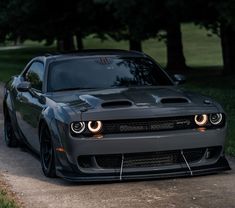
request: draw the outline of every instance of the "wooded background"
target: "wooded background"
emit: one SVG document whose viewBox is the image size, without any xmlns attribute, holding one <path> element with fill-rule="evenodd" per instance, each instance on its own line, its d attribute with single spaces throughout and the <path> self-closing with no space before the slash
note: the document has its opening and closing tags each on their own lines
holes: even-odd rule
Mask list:
<svg viewBox="0 0 235 208">
<path fill-rule="evenodd" d="M 51 1 L 41 0 L 0 0 L 0 43 L 2 45 L 8 41 L 13 41 L 16 45 L 21 43 L 28 39 L 41 41 L 46 39 L 46 44 L 50 45 L 57 41 L 57 50 L 62 51 L 80 50 L 83 49 L 83 39 L 89 35 L 94 34 L 101 39 L 105 39 L 110 37 L 117 41 L 124 40 L 129 40 L 129 49 L 134 50 L 142 51 L 142 41 L 152 38 L 158 38 L 166 42 L 167 50 L 167 68 L 176 71 L 184 71 L 188 69 L 183 51 L 183 47 L 181 29 L 181 23 L 191 22 L 200 25 L 220 37 L 223 57 L 223 74 L 228 75 L 235 74 L 235 1 L 233 0 L 162 0 L 158 1 L 154 0 L 83 0 Z M 76 41 L 73 40 L 76 36 Z"/>
</svg>

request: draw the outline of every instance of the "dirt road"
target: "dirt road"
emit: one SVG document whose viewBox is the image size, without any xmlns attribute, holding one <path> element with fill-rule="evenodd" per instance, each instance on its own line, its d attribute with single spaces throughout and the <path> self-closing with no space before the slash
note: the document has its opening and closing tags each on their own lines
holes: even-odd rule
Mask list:
<svg viewBox="0 0 235 208">
<path fill-rule="evenodd" d="M 40 166 L 39 160 L 31 154 L 23 151 L 19 148 L 15 149 L 11 149 L 7 148 L 2 140 L 3 123 L 2 110 L 0 104 L 0 172 L 3 176 L 3 180 L 9 185 L 26 207 L 33 208 L 55 207 L 56 208 L 100 208 L 107 207 L 130 208 L 128 207 L 143 208 L 147 207 L 158 208 L 164 207 L 171 208 L 177 207 L 184 208 L 196 208 L 200 207 L 209 208 L 230 208 L 235 207 L 235 159 L 229 158 L 230 165 L 234 170 L 216 175 L 188 178 L 148 181 L 98 184 L 75 184 L 64 181 L 61 179 L 48 179 L 43 176 Z M 0 101 L 2 104 L 2 87 L 0 87 Z"/>
</svg>

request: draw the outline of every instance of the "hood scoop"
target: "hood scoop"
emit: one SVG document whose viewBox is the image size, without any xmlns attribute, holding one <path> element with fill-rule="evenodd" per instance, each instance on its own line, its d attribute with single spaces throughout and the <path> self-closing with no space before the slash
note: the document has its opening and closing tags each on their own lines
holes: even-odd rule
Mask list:
<svg viewBox="0 0 235 208">
<path fill-rule="evenodd" d="M 190 101 L 188 99 L 184 98 L 162 98 L 160 101 L 160 103 L 165 104 L 170 104 L 185 103 L 190 103 Z"/>
<path fill-rule="evenodd" d="M 127 100 L 114 100 L 110 101 L 107 101 L 102 103 L 101 106 L 104 108 L 120 108 L 131 107 L 133 105 L 131 101 Z"/>
</svg>

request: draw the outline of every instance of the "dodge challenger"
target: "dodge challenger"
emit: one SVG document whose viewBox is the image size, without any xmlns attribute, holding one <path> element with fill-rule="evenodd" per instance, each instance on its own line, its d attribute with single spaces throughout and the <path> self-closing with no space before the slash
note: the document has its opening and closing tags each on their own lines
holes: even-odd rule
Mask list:
<svg viewBox="0 0 235 208">
<path fill-rule="evenodd" d="M 12 77 L 5 85 L 3 105 L 4 113 L 4 134 L 6 145 L 10 147 L 16 147 L 21 144 L 25 144 L 40 156 L 42 170 L 46 177 L 60 177 L 73 181 L 99 181 L 145 179 L 210 174 L 231 169 L 224 155 L 224 146 L 227 126 L 226 115 L 221 106 L 210 98 L 183 89 L 178 85 L 186 81 L 182 75 L 169 75 L 149 56 L 140 52 L 120 50 L 83 50 L 85 51 L 63 54 L 49 54 L 32 59 L 19 75 Z"/>
</svg>

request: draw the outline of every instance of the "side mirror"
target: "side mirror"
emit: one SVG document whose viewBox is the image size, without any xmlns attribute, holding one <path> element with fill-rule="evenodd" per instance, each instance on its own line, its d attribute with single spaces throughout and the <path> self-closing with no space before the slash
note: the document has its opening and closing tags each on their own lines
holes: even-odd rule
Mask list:
<svg viewBox="0 0 235 208">
<path fill-rule="evenodd" d="M 173 76 L 176 83 L 176 84 L 181 85 L 179 84 L 184 84 L 186 81 L 186 77 L 184 75 L 180 74 L 176 74 Z"/>
<path fill-rule="evenodd" d="M 25 81 L 20 83 L 19 83 L 17 87 L 17 90 L 20 92 L 29 92 L 31 88 L 31 83 L 29 82 Z"/>
</svg>

